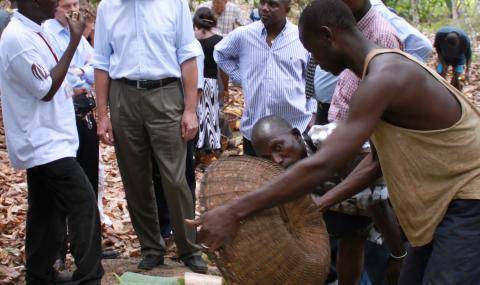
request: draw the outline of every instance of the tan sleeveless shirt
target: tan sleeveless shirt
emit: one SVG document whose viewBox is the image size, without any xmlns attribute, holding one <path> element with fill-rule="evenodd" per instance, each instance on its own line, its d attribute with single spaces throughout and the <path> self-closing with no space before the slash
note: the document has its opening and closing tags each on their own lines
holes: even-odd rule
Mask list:
<svg viewBox="0 0 480 285">
<path fill-rule="evenodd" d="M 435 230 L 442 220 L 452 199 L 480 199 L 480 113 L 472 103 L 459 91 L 452 86 L 434 71 L 408 54 L 395 50 L 378 49 L 371 52 L 366 58 L 364 67 L 363 78 L 373 57 L 385 53 L 396 53 L 404 56 L 420 65 L 447 88 L 461 103 L 462 115 L 459 121 L 449 128 L 438 130 L 422 131 L 403 128 L 381 121 L 377 125 L 371 137 L 372 141 L 376 148 L 383 174 L 387 184 L 391 202 L 400 223 L 408 239 L 414 247 L 425 245 L 432 241 Z"/>
</svg>

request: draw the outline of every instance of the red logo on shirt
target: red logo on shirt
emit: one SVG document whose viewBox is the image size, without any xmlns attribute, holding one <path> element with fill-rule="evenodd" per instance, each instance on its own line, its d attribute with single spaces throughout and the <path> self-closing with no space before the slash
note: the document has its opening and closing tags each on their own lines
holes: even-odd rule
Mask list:
<svg viewBox="0 0 480 285">
<path fill-rule="evenodd" d="M 37 64 L 32 64 L 31 69 L 33 76 L 39 80 L 41 80 L 42 81 L 47 79 L 49 75 L 47 71 L 41 66 Z"/>
</svg>

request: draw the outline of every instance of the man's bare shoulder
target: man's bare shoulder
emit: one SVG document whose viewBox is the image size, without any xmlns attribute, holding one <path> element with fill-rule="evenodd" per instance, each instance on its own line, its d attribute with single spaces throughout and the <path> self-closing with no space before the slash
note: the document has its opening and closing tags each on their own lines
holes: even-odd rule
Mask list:
<svg viewBox="0 0 480 285">
<path fill-rule="evenodd" d="M 405 57 L 399 54 L 389 53 L 378 55 L 372 59 L 368 67 L 368 71 L 364 78 L 362 83 L 375 86 L 375 89 L 382 90 L 382 91 L 386 90 L 390 93 L 397 93 L 417 79 L 424 78 L 424 72 L 420 65 Z"/>
</svg>

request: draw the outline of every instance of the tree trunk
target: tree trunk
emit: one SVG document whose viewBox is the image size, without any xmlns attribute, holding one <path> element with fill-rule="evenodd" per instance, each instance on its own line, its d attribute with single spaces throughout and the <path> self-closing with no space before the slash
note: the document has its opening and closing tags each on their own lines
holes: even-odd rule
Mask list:
<svg viewBox="0 0 480 285">
<path fill-rule="evenodd" d="M 467 7 L 465 1 L 466 0 L 459 0 L 458 15 L 459 19 L 464 19 L 468 18 L 467 11 Z"/>
<path fill-rule="evenodd" d="M 458 11 L 458 0 L 452 0 L 452 20 L 456 23 L 457 23 L 459 18 Z"/>
<path fill-rule="evenodd" d="M 419 21 L 418 4 L 418 0 L 410 0 L 410 14 L 412 18 L 412 22 L 414 26 L 418 26 L 419 25 Z"/>
</svg>

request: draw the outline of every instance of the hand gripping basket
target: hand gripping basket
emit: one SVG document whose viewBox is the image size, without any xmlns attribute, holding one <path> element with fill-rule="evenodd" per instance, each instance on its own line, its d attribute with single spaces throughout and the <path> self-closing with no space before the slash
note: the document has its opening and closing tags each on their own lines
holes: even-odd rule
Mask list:
<svg viewBox="0 0 480 285">
<path fill-rule="evenodd" d="M 241 225 L 231 245 L 221 250 L 211 257 L 229 284 L 245 285 L 254 284 L 267 285 L 271 284 L 312 285 L 323 285 L 327 276 L 330 263 L 330 249 L 328 236 L 322 215 L 311 200 L 310 194 L 293 202 L 277 207 L 263 211 L 248 219 Z M 202 212 L 207 211 L 232 199 L 236 199 L 264 185 L 282 172 L 281 167 L 267 160 L 245 156 L 232 156 L 215 161 L 208 169 L 202 180 L 199 200 Z"/>
</svg>

